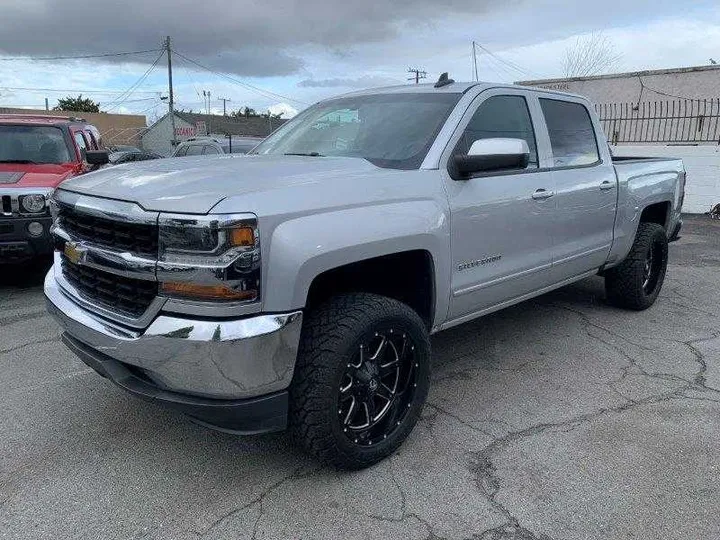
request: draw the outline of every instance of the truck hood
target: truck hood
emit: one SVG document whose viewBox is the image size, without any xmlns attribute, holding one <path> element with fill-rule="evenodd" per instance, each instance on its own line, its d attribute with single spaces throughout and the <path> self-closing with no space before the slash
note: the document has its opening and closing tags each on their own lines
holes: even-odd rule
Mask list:
<svg viewBox="0 0 720 540">
<path fill-rule="evenodd" d="M 383 170 L 360 158 L 248 155 L 227 155 L 162 159 L 111 167 L 71 179 L 62 185 L 62 189 L 88 195 L 134 202 L 147 210 L 165 212 L 190 213 L 207 213 L 222 200 L 229 197 L 274 190 L 308 184 L 317 184 L 327 180 L 376 174 Z"/>
<path fill-rule="evenodd" d="M 72 163 L 64 164 L 26 164 L 0 163 L 0 188 L 7 187 L 42 187 L 55 188 L 63 181 L 76 173 L 76 164 Z"/>
</svg>

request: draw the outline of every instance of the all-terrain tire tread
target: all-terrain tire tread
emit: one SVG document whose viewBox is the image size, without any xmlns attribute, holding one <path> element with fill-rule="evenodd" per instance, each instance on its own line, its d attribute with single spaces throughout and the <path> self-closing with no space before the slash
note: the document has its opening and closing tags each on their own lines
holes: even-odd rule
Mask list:
<svg viewBox="0 0 720 540">
<path fill-rule="evenodd" d="M 610 304 L 621 308 L 633 310 L 645 310 L 654 303 L 665 276 L 667 256 L 667 243 L 666 232 L 662 225 L 644 222 L 639 224 L 635 239 L 629 254 L 622 263 L 606 272 L 605 277 L 605 284 L 607 300 Z M 646 295 L 641 286 L 641 282 L 638 277 L 643 269 L 647 252 L 653 243 L 661 234 L 665 241 L 665 259 L 654 294 Z"/>
<path fill-rule="evenodd" d="M 414 324 L 424 329 L 424 323 L 413 309 L 394 299 L 366 293 L 337 295 L 305 316 L 293 381 L 290 388 L 289 428 L 293 440 L 307 451 L 321 460 L 345 469 L 363 468 L 369 464 L 357 456 L 346 453 L 336 442 L 329 427 L 330 415 L 335 413 L 336 406 L 334 402 L 335 388 L 330 386 L 338 361 L 338 352 L 349 335 L 360 332 L 380 316 L 405 316 Z M 429 352 L 429 339 L 425 330 L 426 347 Z M 393 447 L 387 453 L 394 451 Z"/>
</svg>

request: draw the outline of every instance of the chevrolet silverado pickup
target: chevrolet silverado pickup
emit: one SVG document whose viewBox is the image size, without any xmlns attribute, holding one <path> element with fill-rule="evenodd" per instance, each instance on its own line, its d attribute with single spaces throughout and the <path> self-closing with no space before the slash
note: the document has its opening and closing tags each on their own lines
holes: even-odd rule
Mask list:
<svg viewBox="0 0 720 540">
<path fill-rule="evenodd" d="M 596 274 L 603 276 L 610 305 L 641 311 L 655 303 L 666 273 L 669 239 L 679 228 L 685 176 L 681 159 L 612 159 L 596 114 L 585 98 L 545 90 L 483 83 L 458 83 L 442 76 L 438 83 L 362 91 L 323 101 L 298 114 L 246 156 L 231 155 L 150 161 L 105 169 L 62 183 L 53 195 L 55 258 L 44 287 L 49 309 L 63 328 L 63 342 L 98 373 L 136 396 L 175 409 L 206 426 L 235 433 L 256 433 L 287 429 L 305 450 L 341 468 L 362 468 L 396 451 L 415 426 L 427 396 L 431 370 L 429 335 Z"/>
<path fill-rule="evenodd" d="M 0 264 L 23 262 L 39 256 L 49 256 L 53 251 L 53 243 L 50 233 L 51 218 L 47 205 L 48 195 L 65 179 L 87 172 L 93 167 L 87 160 L 87 152 L 96 153 L 100 148 L 100 133 L 95 127 L 80 119 L 68 117 L 11 114 L 1 114 L 0 119 Z"/>
</svg>

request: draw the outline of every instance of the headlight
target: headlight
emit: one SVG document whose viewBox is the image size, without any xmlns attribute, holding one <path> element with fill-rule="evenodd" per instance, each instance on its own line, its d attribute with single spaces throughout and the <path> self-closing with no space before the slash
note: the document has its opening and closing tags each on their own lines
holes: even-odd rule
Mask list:
<svg viewBox="0 0 720 540">
<path fill-rule="evenodd" d="M 27 195 L 23 195 L 19 197 L 21 207 L 25 212 L 32 213 L 40 213 L 45 211 L 46 205 L 46 196 L 39 194 L 29 194 Z"/>
<path fill-rule="evenodd" d="M 257 228 L 257 219 L 253 214 L 196 216 L 160 214 L 158 276 L 161 294 L 171 297 L 202 301 L 251 302 L 260 299 L 260 246 Z"/>
</svg>

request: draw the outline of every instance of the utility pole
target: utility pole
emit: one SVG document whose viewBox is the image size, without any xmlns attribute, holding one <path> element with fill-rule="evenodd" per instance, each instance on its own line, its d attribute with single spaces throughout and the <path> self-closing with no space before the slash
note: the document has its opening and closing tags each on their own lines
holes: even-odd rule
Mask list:
<svg viewBox="0 0 720 540">
<path fill-rule="evenodd" d="M 479 79 L 479 77 L 477 65 L 476 44 L 476 43 L 473 39 L 472 44 L 472 54 L 473 58 L 474 76 L 474 80 L 477 82 Z"/>
<path fill-rule="evenodd" d="M 171 119 L 172 132 L 171 141 L 171 146 L 174 148 L 176 144 L 176 127 L 174 107 L 174 98 L 172 77 L 171 40 L 170 36 L 166 36 L 165 47 L 167 55 L 168 69 L 169 99 L 169 112 Z"/>
<path fill-rule="evenodd" d="M 49 111 L 49 103 L 48 98 L 45 98 L 45 110 L 48 111 Z"/>
<path fill-rule="evenodd" d="M 427 75 L 426 71 L 416 68 L 408 68 L 407 72 L 413 74 L 414 74 L 414 76 L 407 79 L 408 80 L 414 80 L 415 84 L 419 84 L 420 79 L 425 79 Z"/>
<path fill-rule="evenodd" d="M 226 103 L 231 101 L 231 99 L 227 98 L 217 98 L 218 100 L 223 102 L 223 116 L 227 116 L 226 111 Z"/>
</svg>

